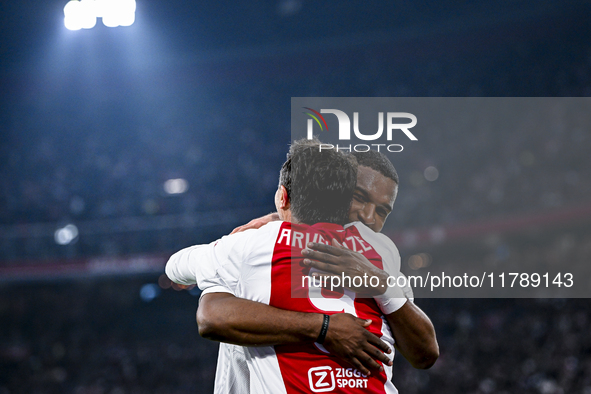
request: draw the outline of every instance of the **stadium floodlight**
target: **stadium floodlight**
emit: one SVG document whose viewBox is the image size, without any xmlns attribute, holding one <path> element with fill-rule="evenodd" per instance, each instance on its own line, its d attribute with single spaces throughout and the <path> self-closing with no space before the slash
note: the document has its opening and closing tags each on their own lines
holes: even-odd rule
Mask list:
<svg viewBox="0 0 591 394">
<path fill-rule="evenodd" d="M 129 26 L 135 22 L 135 14 L 136 4 L 135 0 L 93 0 L 96 2 L 98 11 L 97 16 L 100 16 L 104 25 L 108 27 Z"/>
<path fill-rule="evenodd" d="M 64 24 L 67 29 L 72 30 L 79 30 L 83 27 L 81 22 L 82 18 L 81 2 L 73 0 L 67 3 L 64 8 Z"/>
<path fill-rule="evenodd" d="M 94 7 L 94 0 L 81 0 L 80 5 L 81 15 L 80 13 L 81 20 L 81 24 L 83 29 L 88 29 L 93 28 L 96 24 L 96 19 Z"/>
<path fill-rule="evenodd" d="M 95 6 L 94 0 L 83 0 L 79 1 L 73 0 L 68 2 L 64 8 L 64 25 L 70 30 L 90 29 L 96 25 Z"/>
<path fill-rule="evenodd" d="M 135 20 L 135 14 L 136 4 L 135 0 L 71 0 L 64 6 L 64 24 L 67 29 L 72 30 L 89 29 L 95 26 L 97 17 L 102 18 L 103 24 L 108 27 L 127 26 L 131 26 Z"/>
</svg>

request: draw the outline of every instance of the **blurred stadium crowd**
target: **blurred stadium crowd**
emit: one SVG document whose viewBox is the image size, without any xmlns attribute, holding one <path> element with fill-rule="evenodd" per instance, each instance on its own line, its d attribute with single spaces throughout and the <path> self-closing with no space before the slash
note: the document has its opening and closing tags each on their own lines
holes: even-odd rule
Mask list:
<svg viewBox="0 0 591 394">
<path fill-rule="evenodd" d="M 137 294 L 142 282 L 137 280 L 118 280 L 110 282 L 64 283 L 32 287 L 28 285 L 4 289 L 0 295 L 0 316 L 4 322 L 0 330 L 0 393 L 74 393 L 78 394 L 211 393 L 218 345 L 197 336 L 193 313 L 197 299 L 186 292 L 164 291 L 163 295 L 148 303 L 140 301 Z M 556 299 L 425 299 L 418 302 L 436 324 L 442 356 L 432 369 L 427 371 L 415 370 L 400 356 L 395 357 L 394 380 L 401 393 L 466 393 L 470 394 L 511 393 L 538 394 L 591 393 L 591 339 L 588 333 L 590 318 L 588 301 Z"/>
</svg>

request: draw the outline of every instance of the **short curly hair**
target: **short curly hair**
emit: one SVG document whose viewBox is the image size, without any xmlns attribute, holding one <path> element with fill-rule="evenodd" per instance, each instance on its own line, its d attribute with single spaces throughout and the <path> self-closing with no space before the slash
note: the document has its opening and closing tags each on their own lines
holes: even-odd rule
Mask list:
<svg viewBox="0 0 591 394">
<path fill-rule="evenodd" d="M 382 153 L 374 150 L 370 150 L 365 152 L 352 152 L 352 155 L 357 159 L 358 165 L 368 167 L 380 173 L 386 177 L 392 179 L 398 186 L 399 182 L 399 177 L 395 168 L 388 158 Z"/>
<path fill-rule="evenodd" d="M 320 141 L 316 139 L 309 140 L 303 139 L 294 142 L 291 146 L 286 161 L 281 168 L 279 185 L 285 187 L 290 198 L 291 212 L 293 219 L 306 224 L 313 224 L 322 222 L 344 224 L 348 223 L 348 215 L 356 183 L 357 173 L 357 161 L 352 155 L 330 149 L 320 149 Z"/>
</svg>

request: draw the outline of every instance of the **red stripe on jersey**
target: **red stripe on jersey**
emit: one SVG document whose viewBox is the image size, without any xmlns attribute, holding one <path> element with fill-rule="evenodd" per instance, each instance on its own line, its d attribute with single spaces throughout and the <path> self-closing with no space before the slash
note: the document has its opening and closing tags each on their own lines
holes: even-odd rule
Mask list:
<svg viewBox="0 0 591 394">
<path fill-rule="evenodd" d="M 329 294 L 323 291 L 321 298 L 310 297 L 309 282 L 302 283 L 302 277 L 308 275 L 310 268 L 303 265 L 301 251 L 307 240 L 328 243 L 334 238 L 341 244 L 346 244 L 348 248 L 362 252 L 371 262 L 379 268 L 383 267 L 381 258 L 369 244 L 362 240 L 357 229 L 353 226 L 345 229 L 341 226 L 323 223 L 309 226 L 284 222 L 279 231 L 272 258 L 270 305 L 283 309 L 304 312 L 326 313 L 330 315 L 343 312 L 350 312 L 364 319 L 371 319 L 372 323 L 368 329 L 378 337 L 382 336 L 382 314 L 373 298 L 356 298 L 353 293 L 341 290 Z M 385 393 L 384 385 L 387 379 L 385 372 L 378 373 L 373 370 L 371 376 L 364 376 L 348 364 L 322 350 L 315 344 L 303 344 L 301 345 L 279 345 L 275 348 L 284 383 L 288 394 L 325 392 L 346 394 L 363 393 Z M 323 310 L 322 306 L 330 304 L 330 310 Z"/>
</svg>

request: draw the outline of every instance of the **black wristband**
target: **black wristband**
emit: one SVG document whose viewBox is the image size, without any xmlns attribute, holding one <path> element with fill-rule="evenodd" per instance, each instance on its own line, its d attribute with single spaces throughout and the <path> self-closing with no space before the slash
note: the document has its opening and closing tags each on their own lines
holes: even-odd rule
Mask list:
<svg viewBox="0 0 591 394">
<path fill-rule="evenodd" d="M 316 341 L 317 343 L 322 344 L 324 343 L 328 329 L 330 316 L 324 313 L 324 317 L 322 326 L 321 331 Z"/>
</svg>

